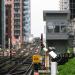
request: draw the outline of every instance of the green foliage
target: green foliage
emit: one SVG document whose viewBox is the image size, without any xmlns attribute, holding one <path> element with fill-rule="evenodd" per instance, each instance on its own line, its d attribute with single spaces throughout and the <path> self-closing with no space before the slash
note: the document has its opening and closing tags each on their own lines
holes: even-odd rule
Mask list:
<svg viewBox="0 0 75 75">
<path fill-rule="evenodd" d="M 74 52 L 73 51 L 73 48 L 68 48 L 67 52 L 70 53 Z"/>
<path fill-rule="evenodd" d="M 58 68 L 59 74 L 57 75 L 75 75 L 75 58 L 71 59 L 66 63 L 66 64 L 58 66 Z"/>
</svg>

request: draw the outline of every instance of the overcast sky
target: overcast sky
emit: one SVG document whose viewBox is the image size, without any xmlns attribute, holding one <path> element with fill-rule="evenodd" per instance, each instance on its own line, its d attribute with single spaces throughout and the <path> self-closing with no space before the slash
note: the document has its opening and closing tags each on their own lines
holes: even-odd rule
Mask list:
<svg viewBox="0 0 75 75">
<path fill-rule="evenodd" d="M 44 24 L 43 17 L 43 10 L 59 10 L 59 0 L 31 0 L 31 32 L 34 36 L 35 37 L 40 37 L 41 32 L 42 33 L 46 33 L 44 31 L 45 22 Z"/>
</svg>

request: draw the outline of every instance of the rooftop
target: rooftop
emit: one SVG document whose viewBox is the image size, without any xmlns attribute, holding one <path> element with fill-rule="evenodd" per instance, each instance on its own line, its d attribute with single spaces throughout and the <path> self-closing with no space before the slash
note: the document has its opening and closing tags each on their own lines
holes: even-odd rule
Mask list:
<svg viewBox="0 0 75 75">
<path fill-rule="evenodd" d="M 45 17 L 48 15 L 63 15 L 61 14 L 65 15 L 65 14 L 69 16 L 70 12 L 71 11 L 57 11 L 53 10 L 55 11 L 46 10 L 44 11 L 43 12 L 43 17 L 45 21 L 47 19 Z"/>
</svg>

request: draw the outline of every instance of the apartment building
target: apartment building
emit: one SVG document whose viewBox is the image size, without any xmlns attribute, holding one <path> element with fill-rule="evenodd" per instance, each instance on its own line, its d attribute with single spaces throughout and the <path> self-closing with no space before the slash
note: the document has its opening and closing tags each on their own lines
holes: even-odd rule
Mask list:
<svg viewBox="0 0 75 75">
<path fill-rule="evenodd" d="M 10 43 L 12 46 L 13 46 L 17 44 L 18 43 L 22 44 L 22 0 L 5 0 L 6 14 L 6 46 L 8 47 Z"/>
<path fill-rule="evenodd" d="M 75 0 L 60 0 L 60 10 L 69 10 L 70 12 L 70 17 L 71 19 L 75 18 Z"/>
<path fill-rule="evenodd" d="M 5 48 L 5 9 L 4 4 L 5 4 L 4 0 L 0 0 L 0 16 L 1 14 L 0 19 L 0 48 Z"/>
<path fill-rule="evenodd" d="M 2 21 L 1 23 L 2 15 L 0 18 L 0 34 L 1 32 L 0 37 L 0 48 L 2 45 Z M 0 0 L 0 16 L 2 13 L 1 7 L 3 6 L 1 6 L 2 0 Z"/>
<path fill-rule="evenodd" d="M 11 6 L 11 1 L 10 0 L 7 2 L 5 2 L 5 6 L 6 10 L 5 8 L 6 21 L 6 35 L 5 42 L 6 42 L 5 45 L 7 49 L 9 47 L 9 43 L 11 47 L 11 10 L 12 4 Z"/>
<path fill-rule="evenodd" d="M 72 31 L 71 34 L 73 34 L 74 37 L 73 42 L 73 46 L 75 46 L 75 0 L 60 0 L 60 9 L 61 11 L 65 10 L 69 10 L 70 12 L 70 16 L 69 14 L 70 18 L 70 26 L 72 27 L 70 27 Z"/>
<path fill-rule="evenodd" d="M 30 31 L 31 27 L 30 26 L 30 0 L 5 0 L 6 12 L 6 25 L 7 23 L 6 28 L 6 41 L 7 41 L 6 45 L 8 46 L 10 44 L 13 46 L 17 44 L 20 44 L 21 45 L 24 41 L 25 43 L 28 38 L 30 34 L 31 29 Z"/>
<path fill-rule="evenodd" d="M 31 13 L 30 4 L 30 0 L 23 0 L 23 29 L 24 27 L 23 32 L 25 42 L 29 41 L 29 39 L 31 32 Z"/>
<path fill-rule="evenodd" d="M 69 0 L 60 0 L 60 10 L 69 10 Z"/>
</svg>

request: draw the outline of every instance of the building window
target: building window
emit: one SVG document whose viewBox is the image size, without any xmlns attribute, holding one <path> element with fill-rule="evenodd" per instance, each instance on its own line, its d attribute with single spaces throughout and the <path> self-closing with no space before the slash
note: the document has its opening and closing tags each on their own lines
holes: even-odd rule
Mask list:
<svg viewBox="0 0 75 75">
<path fill-rule="evenodd" d="M 59 31 L 60 33 L 60 26 L 54 26 L 54 32 L 58 33 Z"/>
<path fill-rule="evenodd" d="M 29 0 L 25 0 L 23 1 L 27 1 Z"/>
<path fill-rule="evenodd" d="M 20 3 L 15 3 L 14 6 L 14 8 L 20 8 Z"/>
<path fill-rule="evenodd" d="M 61 32 L 66 32 L 66 26 L 61 26 Z"/>
<path fill-rule="evenodd" d="M 17 1 L 21 1 L 19 0 L 14 0 L 14 2 Z"/>
<path fill-rule="evenodd" d="M 48 26 L 47 27 L 47 31 L 50 33 L 52 33 L 54 28 L 53 27 L 52 25 Z"/>
<path fill-rule="evenodd" d="M 14 8 L 14 11 L 17 13 L 21 10 Z"/>
<path fill-rule="evenodd" d="M 20 17 L 20 14 L 14 14 L 14 17 Z"/>
<path fill-rule="evenodd" d="M 18 35 L 19 37 L 20 33 L 20 30 L 14 30 L 14 35 Z"/>
<path fill-rule="evenodd" d="M 19 29 L 20 29 L 20 25 L 14 25 L 14 28 Z"/>
<path fill-rule="evenodd" d="M 21 19 L 14 19 L 14 23 L 15 21 L 16 23 L 21 21 L 19 20 Z"/>
</svg>

